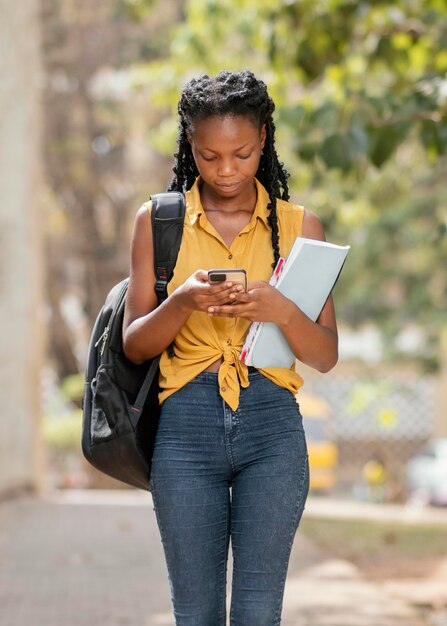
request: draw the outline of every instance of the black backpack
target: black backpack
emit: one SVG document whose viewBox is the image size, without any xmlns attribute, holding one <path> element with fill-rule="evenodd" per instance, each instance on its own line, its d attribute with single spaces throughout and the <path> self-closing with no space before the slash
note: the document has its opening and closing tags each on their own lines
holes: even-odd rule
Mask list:
<svg viewBox="0 0 447 626">
<path fill-rule="evenodd" d="M 150 490 L 150 466 L 160 411 L 158 400 L 158 372 L 159 356 L 140 365 L 133 364 L 124 355 L 122 341 L 122 330 L 125 301 L 129 278 L 112 287 L 96 320 L 91 337 L 88 354 L 83 402 L 82 451 L 87 460 L 100 471 L 125 483 L 146 490 Z M 185 210 L 184 195 L 178 192 L 168 192 L 152 196 L 152 224 L 154 248 L 154 264 L 158 305 L 167 297 L 167 285 L 172 276 L 181 243 Z"/>
</svg>

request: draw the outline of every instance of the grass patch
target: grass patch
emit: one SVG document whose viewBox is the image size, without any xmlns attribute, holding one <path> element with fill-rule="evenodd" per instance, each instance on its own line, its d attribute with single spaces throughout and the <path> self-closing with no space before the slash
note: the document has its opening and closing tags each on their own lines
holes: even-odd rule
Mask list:
<svg viewBox="0 0 447 626">
<path fill-rule="evenodd" d="M 447 526 L 440 524 L 401 524 L 394 522 L 373 522 L 365 520 L 330 520 L 314 518 L 303 518 L 300 524 L 300 530 L 315 544 L 336 557 L 348 559 L 358 563 L 367 560 L 374 561 L 410 559 L 415 560 L 427 558 L 447 558 Z"/>
</svg>

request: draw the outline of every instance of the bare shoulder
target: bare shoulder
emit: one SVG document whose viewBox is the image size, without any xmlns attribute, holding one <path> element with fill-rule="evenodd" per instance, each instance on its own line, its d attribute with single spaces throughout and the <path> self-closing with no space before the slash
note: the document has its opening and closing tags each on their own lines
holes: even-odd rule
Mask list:
<svg viewBox="0 0 447 626">
<path fill-rule="evenodd" d="M 147 205 L 142 205 L 138 210 L 135 218 L 132 236 L 131 249 L 130 277 L 126 300 L 124 323 L 124 330 L 134 320 L 145 315 L 156 307 L 157 301 L 154 288 L 155 280 L 153 265 L 153 250 L 151 218 Z"/>
<path fill-rule="evenodd" d="M 323 225 L 319 217 L 314 213 L 308 209 L 304 209 L 302 232 L 303 237 L 324 241 L 326 240 Z"/>
<path fill-rule="evenodd" d="M 151 223 L 151 203 L 145 203 L 140 206 L 137 212 L 135 218 L 135 227 L 140 227 L 143 223 L 145 227 Z"/>
<path fill-rule="evenodd" d="M 132 239 L 132 250 L 139 249 L 140 245 L 143 249 L 152 249 L 152 231 L 151 216 L 147 204 L 143 204 L 138 210 L 135 217 Z"/>
</svg>

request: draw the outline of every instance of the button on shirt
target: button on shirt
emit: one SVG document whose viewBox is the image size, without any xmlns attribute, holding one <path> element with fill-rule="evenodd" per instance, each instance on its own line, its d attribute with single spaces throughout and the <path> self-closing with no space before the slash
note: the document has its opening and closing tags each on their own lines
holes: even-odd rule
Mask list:
<svg viewBox="0 0 447 626">
<path fill-rule="evenodd" d="M 198 269 L 206 270 L 217 268 L 245 268 L 248 281 L 268 281 L 272 273 L 273 254 L 270 228 L 267 221 L 269 213 L 267 206 L 270 200 L 267 191 L 255 178 L 257 201 L 250 221 L 228 247 L 209 221 L 201 204 L 199 188 L 201 180 L 199 176 L 194 185 L 186 194 L 186 211 L 182 241 L 173 277 L 168 286 L 169 295 Z M 171 358 L 165 350 L 160 358 L 160 403 L 219 359 L 223 359 L 218 374 L 220 393 L 224 400 L 235 411 L 239 405 L 240 386 L 249 386 L 247 367 L 238 359 L 251 322 L 241 318 L 209 317 L 206 312 L 194 311 L 176 336 L 174 344 L 175 356 Z M 302 232 L 303 208 L 281 200 L 277 200 L 277 208 L 280 250 L 282 256 L 287 256 L 295 239 Z M 267 368 L 259 370 L 268 378 L 296 394 L 303 381 L 293 368 Z"/>
</svg>

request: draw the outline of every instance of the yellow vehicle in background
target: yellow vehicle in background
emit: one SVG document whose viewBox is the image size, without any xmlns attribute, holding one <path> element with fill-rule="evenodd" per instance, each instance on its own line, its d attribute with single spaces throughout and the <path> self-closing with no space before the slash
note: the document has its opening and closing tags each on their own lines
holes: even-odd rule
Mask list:
<svg viewBox="0 0 447 626">
<path fill-rule="evenodd" d="M 338 450 L 331 420 L 331 412 L 328 403 L 318 396 L 300 392 L 296 396 L 303 419 L 303 424 L 306 435 L 308 449 L 310 470 L 310 490 L 317 492 L 327 492 L 336 485 L 336 472 L 338 460 Z"/>
</svg>

